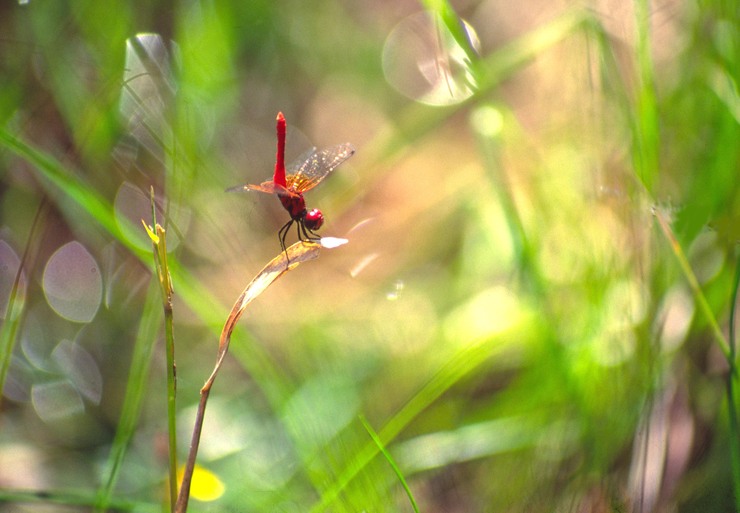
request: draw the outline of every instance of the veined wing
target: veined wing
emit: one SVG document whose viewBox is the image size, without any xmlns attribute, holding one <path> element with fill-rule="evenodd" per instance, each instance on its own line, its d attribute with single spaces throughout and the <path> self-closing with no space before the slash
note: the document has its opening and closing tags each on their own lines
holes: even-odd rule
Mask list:
<svg viewBox="0 0 740 513">
<path fill-rule="evenodd" d="M 345 143 L 318 151 L 313 148 L 302 155 L 300 159 L 290 165 L 286 172 L 286 180 L 288 188 L 297 193 L 302 193 L 311 189 L 317 185 L 329 174 L 341 164 L 355 153 L 354 147 L 349 143 Z"/>
<path fill-rule="evenodd" d="M 276 194 L 278 193 L 290 195 L 297 195 L 284 187 L 270 180 L 267 180 L 258 185 L 248 184 L 227 188 L 225 192 L 244 192 L 252 190 L 272 194 Z M 295 173 L 296 170 L 316 152 L 316 148 L 313 147 L 302 154 L 294 161 L 287 168 L 290 173 Z M 280 137 L 279 128 L 278 130 L 278 137 Z"/>
<path fill-rule="evenodd" d="M 252 184 L 248 184 L 231 187 L 226 189 L 226 192 L 237 192 L 256 191 L 271 194 L 283 194 L 292 196 L 296 195 L 293 192 L 271 181 L 265 181 L 258 185 Z"/>
</svg>

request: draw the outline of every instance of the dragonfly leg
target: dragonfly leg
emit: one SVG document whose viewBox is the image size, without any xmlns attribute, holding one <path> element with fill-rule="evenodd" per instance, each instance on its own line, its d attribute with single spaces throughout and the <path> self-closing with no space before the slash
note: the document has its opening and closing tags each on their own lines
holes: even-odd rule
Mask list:
<svg viewBox="0 0 740 513">
<path fill-rule="evenodd" d="M 306 231 L 307 239 L 311 241 L 319 241 L 321 240 L 321 236 L 315 232 L 309 229 L 306 229 Z"/>
<path fill-rule="evenodd" d="M 320 240 L 321 237 L 313 231 L 307 228 L 304 222 L 298 221 L 298 236 L 300 240 L 305 242 L 314 241 Z"/>
<path fill-rule="evenodd" d="M 294 221 L 295 220 L 291 219 L 279 230 L 278 235 L 280 242 L 282 250 L 286 253 L 287 258 L 287 253 L 285 241 L 289 230 Z"/>
</svg>

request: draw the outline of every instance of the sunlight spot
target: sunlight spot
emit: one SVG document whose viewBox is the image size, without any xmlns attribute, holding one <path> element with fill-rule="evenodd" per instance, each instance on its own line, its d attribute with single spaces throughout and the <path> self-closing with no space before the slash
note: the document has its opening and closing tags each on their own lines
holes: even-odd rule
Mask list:
<svg viewBox="0 0 740 513">
<path fill-rule="evenodd" d="M 31 391 L 32 403 L 39 417 L 46 422 L 54 422 L 84 411 L 84 406 L 82 400 L 74 386 L 65 380 L 51 382 L 34 384 Z"/>
<path fill-rule="evenodd" d="M 48 450 L 37 442 L 30 440 L 26 443 L 14 442 L 10 436 L 0 446 L 0 480 L 3 484 L 3 490 L 18 489 L 44 489 L 52 486 L 49 482 L 51 478 L 48 471 Z M 40 511 L 38 504 L 36 508 L 31 507 L 23 511 Z M 52 507 L 46 511 L 52 511 Z M 10 425 L 9 421 L 6 426 Z"/>
<path fill-rule="evenodd" d="M 386 80 L 402 94 L 421 103 L 437 106 L 453 105 L 461 102 L 472 96 L 477 88 L 475 77 L 471 71 L 470 60 L 464 49 L 457 42 L 441 18 L 426 12 L 419 12 L 404 19 L 393 29 L 386 39 L 382 55 L 382 65 Z M 466 22 L 461 20 L 462 28 L 475 53 L 479 51 L 480 43 L 474 29 Z"/>
<path fill-rule="evenodd" d="M 687 255 L 692 264 L 696 277 L 702 284 L 707 283 L 715 279 L 725 268 L 725 251 L 722 245 L 718 241 L 719 236 L 717 231 L 706 231 L 706 232 L 698 234 L 696 238 L 692 241 Z"/>
<path fill-rule="evenodd" d="M 50 355 L 56 345 L 56 339 L 52 339 L 50 333 L 51 329 L 46 325 L 35 311 L 30 311 L 27 315 L 23 332 L 20 339 L 20 345 L 23 355 L 30 365 L 37 369 L 52 373 L 55 373 L 55 367 L 50 362 Z"/>
<path fill-rule="evenodd" d="M 379 253 L 371 253 L 361 258 L 350 270 L 350 276 L 353 278 L 357 277 L 361 272 L 365 270 L 368 266 L 380 256 Z"/>
<path fill-rule="evenodd" d="M 679 348 L 687 336 L 694 315 L 695 309 L 693 298 L 683 287 L 677 286 L 670 290 L 664 297 L 658 311 L 656 318 L 661 329 L 660 338 L 662 349 L 667 352 L 671 352 Z"/>
<path fill-rule="evenodd" d="M 501 334 L 515 327 L 522 319 L 524 314 L 519 302 L 509 289 L 502 286 L 496 286 L 483 291 L 453 311 L 444 322 L 444 331 L 448 339 L 466 344 L 488 339 Z"/>
<path fill-rule="evenodd" d="M 328 249 L 332 249 L 346 244 L 349 242 L 348 239 L 332 237 L 321 237 L 320 242 L 321 246 Z"/>
<path fill-rule="evenodd" d="M 368 217 L 358 222 L 348 230 L 348 233 L 353 233 L 357 231 L 361 230 L 376 220 L 376 218 L 374 217 Z"/>
<path fill-rule="evenodd" d="M 386 294 L 386 298 L 390 301 L 394 301 L 398 299 L 403 291 L 405 285 L 402 280 L 399 279 L 395 282 L 392 290 Z"/>
<path fill-rule="evenodd" d="M 373 312 L 375 337 L 393 354 L 403 355 L 417 353 L 426 349 L 435 332 L 438 325 L 437 313 L 428 296 L 406 286 L 405 282 L 400 282 L 403 292 L 397 289 L 395 298 L 385 297 L 389 300 L 377 302 Z"/>
<path fill-rule="evenodd" d="M 17 403 L 24 403 L 29 401 L 31 388 L 34 378 L 34 372 L 30 365 L 20 357 L 12 356 L 9 366 L 5 384 L 2 390 L 2 396 L 6 397 Z"/>
<path fill-rule="evenodd" d="M 77 389 L 80 394 L 92 403 L 99 404 L 102 394 L 102 377 L 96 361 L 88 352 L 79 345 L 68 340 L 61 340 L 50 356 L 66 377 Z"/>
<path fill-rule="evenodd" d="M 47 263 L 43 276 L 43 290 L 49 305 L 59 316 L 74 322 L 90 322 L 98 311 L 102 298 L 102 282 L 101 273 L 97 263 L 90 253 L 79 242 L 73 241 L 59 248 L 51 257 Z"/>
<path fill-rule="evenodd" d="M 512 451 L 531 444 L 533 437 L 524 418 L 504 418 L 465 426 L 453 431 L 440 431 L 416 437 L 401 443 L 396 450 L 399 460 L 408 471 L 418 472 L 423 471 Z"/>
<path fill-rule="evenodd" d="M 167 109 L 176 91 L 176 87 L 169 64 L 170 60 L 168 50 L 161 36 L 153 33 L 140 33 L 126 40 L 126 50 L 122 89 L 120 99 L 120 112 L 126 124 L 126 133 L 148 150 L 153 156 L 165 164 L 165 145 L 172 139 L 169 125 L 166 120 Z M 120 153 L 124 161 L 136 156 L 137 148 L 126 142 L 124 149 Z"/>
<path fill-rule="evenodd" d="M 500 110 L 491 105 L 484 105 L 474 111 L 471 117 L 471 121 L 474 128 L 481 136 L 488 139 L 492 139 L 499 136 L 504 126 L 504 119 Z"/>
</svg>

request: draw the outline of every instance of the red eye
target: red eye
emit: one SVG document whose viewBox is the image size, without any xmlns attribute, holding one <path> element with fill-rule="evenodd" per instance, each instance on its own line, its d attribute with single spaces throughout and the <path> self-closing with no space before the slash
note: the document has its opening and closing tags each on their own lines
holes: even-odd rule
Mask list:
<svg viewBox="0 0 740 513">
<path fill-rule="evenodd" d="M 304 220 L 306 228 L 311 231 L 317 230 L 323 225 L 324 219 L 323 215 L 319 209 L 312 209 L 306 213 L 305 220 Z"/>
</svg>

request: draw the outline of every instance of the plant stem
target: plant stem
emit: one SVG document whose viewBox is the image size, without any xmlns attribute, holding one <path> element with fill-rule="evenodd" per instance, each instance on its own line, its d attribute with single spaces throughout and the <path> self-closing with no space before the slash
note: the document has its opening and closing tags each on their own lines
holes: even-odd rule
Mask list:
<svg viewBox="0 0 740 513">
<path fill-rule="evenodd" d="M 167 388 L 168 450 L 170 511 L 174 511 L 177 498 L 177 440 L 176 417 L 176 372 L 172 298 L 174 293 L 168 264 L 166 242 L 166 230 L 157 223 L 155 196 L 153 187 L 150 187 L 150 199 L 153 227 L 154 234 L 150 228 L 146 227 L 153 244 L 153 254 L 162 300 L 162 306 L 164 314 L 167 379 Z"/>
<path fill-rule="evenodd" d="M 40 220 L 47 209 L 46 197 L 44 197 L 37 209 L 31 228 L 25 248 L 17 269 L 8 299 L 5 315 L 5 321 L 0 328 L 0 403 L 2 400 L 4 387 L 12 356 L 18 332 L 23 319 L 25 301 L 23 297 L 19 299 L 18 294 L 24 269 L 34 268 L 29 263 L 31 253 L 30 248 L 40 224 Z"/>
<path fill-rule="evenodd" d="M 736 361 L 736 312 L 738 305 L 738 291 L 740 287 L 740 255 L 738 255 L 735 267 L 735 280 L 730 304 L 729 337 L 729 371 L 726 384 L 727 390 L 729 430 L 729 440 L 731 452 L 731 458 L 733 477 L 733 487 L 736 511 L 740 511 L 740 431 L 736 401 L 735 385 L 737 376 Z"/>
<path fill-rule="evenodd" d="M 681 247 L 663 214 L 656 207 L 653 212 L 664 234 L 670 243 L 672 249 L 691 288 L 694 293 L 700 309 L 704 315 L 721 350 L 729 362 L 731 358 L 730 348 L 703 293 L 696 277 Z"/>
<path fill-rule="evenodd" d="M 126 451 L 129 446 L 134 434 L 144 396 L 148 390 L 145 384 L 149 371 L 160 319 L 160 311 L 157 307 L 157 294 L 153 283 L 146 296 L 134 347 L 120 418 L 103 474 L 105 482 L 98 494 L 94 511 L 104 512 L 112 503 L 112 495 Z"/>
</svg>

